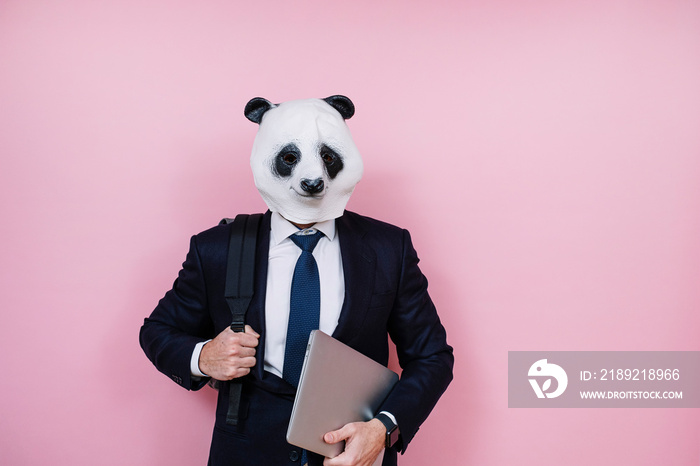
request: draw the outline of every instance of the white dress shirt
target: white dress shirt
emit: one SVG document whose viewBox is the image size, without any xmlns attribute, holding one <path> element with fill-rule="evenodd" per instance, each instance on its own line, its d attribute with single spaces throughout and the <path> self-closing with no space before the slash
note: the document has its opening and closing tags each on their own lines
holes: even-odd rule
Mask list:
<svg viewBox="0 0 700 466">
<path fill-rule="evenodd" d="M 277 213 L 272 213 L 271 224 L 265 308 L 265 348 L 264 369 L 282 378 L 290 306 L 291 284 L 296 263 L 302 251 L 289 237 L 294 234 L 303 234 L 300 230 Z M 314 224 L 309 230 L 319 230 L 324 235 L 313 250 L 313 255 L 318 267 L 320 283 L 320 309 L 319 330 L 331 335 L 337 326 L 344 298 L 344 278 L 340 248 L 334 219 Z"/>
<path fill-rule="evenodd" d="M 292 277 L 297 260 L 301 254 L 301 250 L 288 236 L 303 232 L 276 212 L 271 215 L 271 224 L 265 307 L 265 350 L 264 369 L 282 378 L 290 302 Z M 311 229 L 321 231 L 324 235 L 313 250 L 313 255 L 319 269 L 321 309 L 319 323 L 319 330 L 331 335 L 336 328 L 344 299 L 344 276 L 339 242 L 334 219 L 314 224 Z M 205 341 L 197 344 L 192 354 L 190 368 L 193 376 L 202 377 L 206 376 L 199 368 L 199 357 Z"/>
</svg>

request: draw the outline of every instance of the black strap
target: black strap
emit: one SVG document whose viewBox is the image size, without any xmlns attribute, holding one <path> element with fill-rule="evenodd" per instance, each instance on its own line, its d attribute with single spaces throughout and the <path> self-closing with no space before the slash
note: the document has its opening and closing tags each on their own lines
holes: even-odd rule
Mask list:
<svg viewBox="0 0 700 466">
<path fill-rule="evenodd" d="M 245 314 L 253 295 L 255 263 L 257 236 L 262 214 L 239 214 L 232 222 L 229 245 L 225 290 L 225 298 L 232 314 L 231 329 L 235 332 L 243 332 L 245 328 Z M 228 382 L 229 388 L 229 404 L 226 423 L 232 425 L 237 425 L 238 421 L 242 384 L 240 378 Z M 231 223 L 231 219 L 223 219 L 221 223 Z"/>
</svg>

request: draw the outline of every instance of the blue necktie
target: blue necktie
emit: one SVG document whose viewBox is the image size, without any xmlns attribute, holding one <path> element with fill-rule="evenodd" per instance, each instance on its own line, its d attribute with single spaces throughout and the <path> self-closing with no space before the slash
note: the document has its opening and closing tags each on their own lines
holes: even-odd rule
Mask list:
<svg viewBox="0 0 700 466">
<path fill-rule="evenodd" d="M 318 231 L 310 234 L 295 234 L 290 236 L 291 240 L 303 250 L 297 262 L 293 273 L 290 301 L 290 311 L 286 342 L 283 372 L 283 378 L 294 386 L 298 386 L 299 380 L 310 332 L 319 328 L 320 308 L 320 285 L 318 268 L 312 252 L 323 234 Z"/>
</svg>

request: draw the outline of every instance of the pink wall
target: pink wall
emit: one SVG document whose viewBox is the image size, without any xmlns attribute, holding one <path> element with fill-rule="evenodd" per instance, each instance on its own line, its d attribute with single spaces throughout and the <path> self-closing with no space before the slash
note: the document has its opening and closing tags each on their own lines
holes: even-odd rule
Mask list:
<svg viewBox="0 0 700 466">
<path fill-rule="evenodd" d="M 410 228 L 456 355 L 455 380 L 400 464 L 483 465 L 698 465 L 700 419 L 693 409 L 507 409 L 507 351 L 512 350 L 700 350 L 700 2 L 679 0 L 647 1 L 346 2 L 116 1 L 5 1 L 0 2 L 0 102 L 2 309 L 0 316 L 0 463 L 11 465 L 203 465 L 207 454 L 214 408 L 213 392 L 187 393 L 154 370 L 137 345 L 138 327 L 173 281 L 186 252 L 189 236 L 214 224 L 220 217 L 264 209 L 249 172 L 248 157 L 256 127 L 241 115 L 248 98 L 260 95 L 275 101 L 343 93 L 355 100 L 358 113 L 349 123 L 365 159 L 366 173 L 349 205 L 352 209 Z"/>
</svg>

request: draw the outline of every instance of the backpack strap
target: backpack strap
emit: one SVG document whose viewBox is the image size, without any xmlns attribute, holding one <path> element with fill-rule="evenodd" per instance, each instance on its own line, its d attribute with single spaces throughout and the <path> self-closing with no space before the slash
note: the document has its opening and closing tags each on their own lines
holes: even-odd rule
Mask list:
<svg viewBox="0 0 700 466">
<path fill-rule="evenodd" d="M 230 234 L 225 289 L 225 298 L 232 314 L 232 322 L 230 328 L 235 332 L 245 332 L 245 314 L 252 298 L 254 289 L 255 265 L 255 259 L 258 230 L 263 214 L 238 214 L 235 219 L 223 219 L 220 224 L 232 223 Z M 229 390 L 229 404 L 226 422 L 231 425 L 237 425 L 239 412 L 242 384 L 241 379 L 235 379 L 228 382 Z"/>
</svg>

